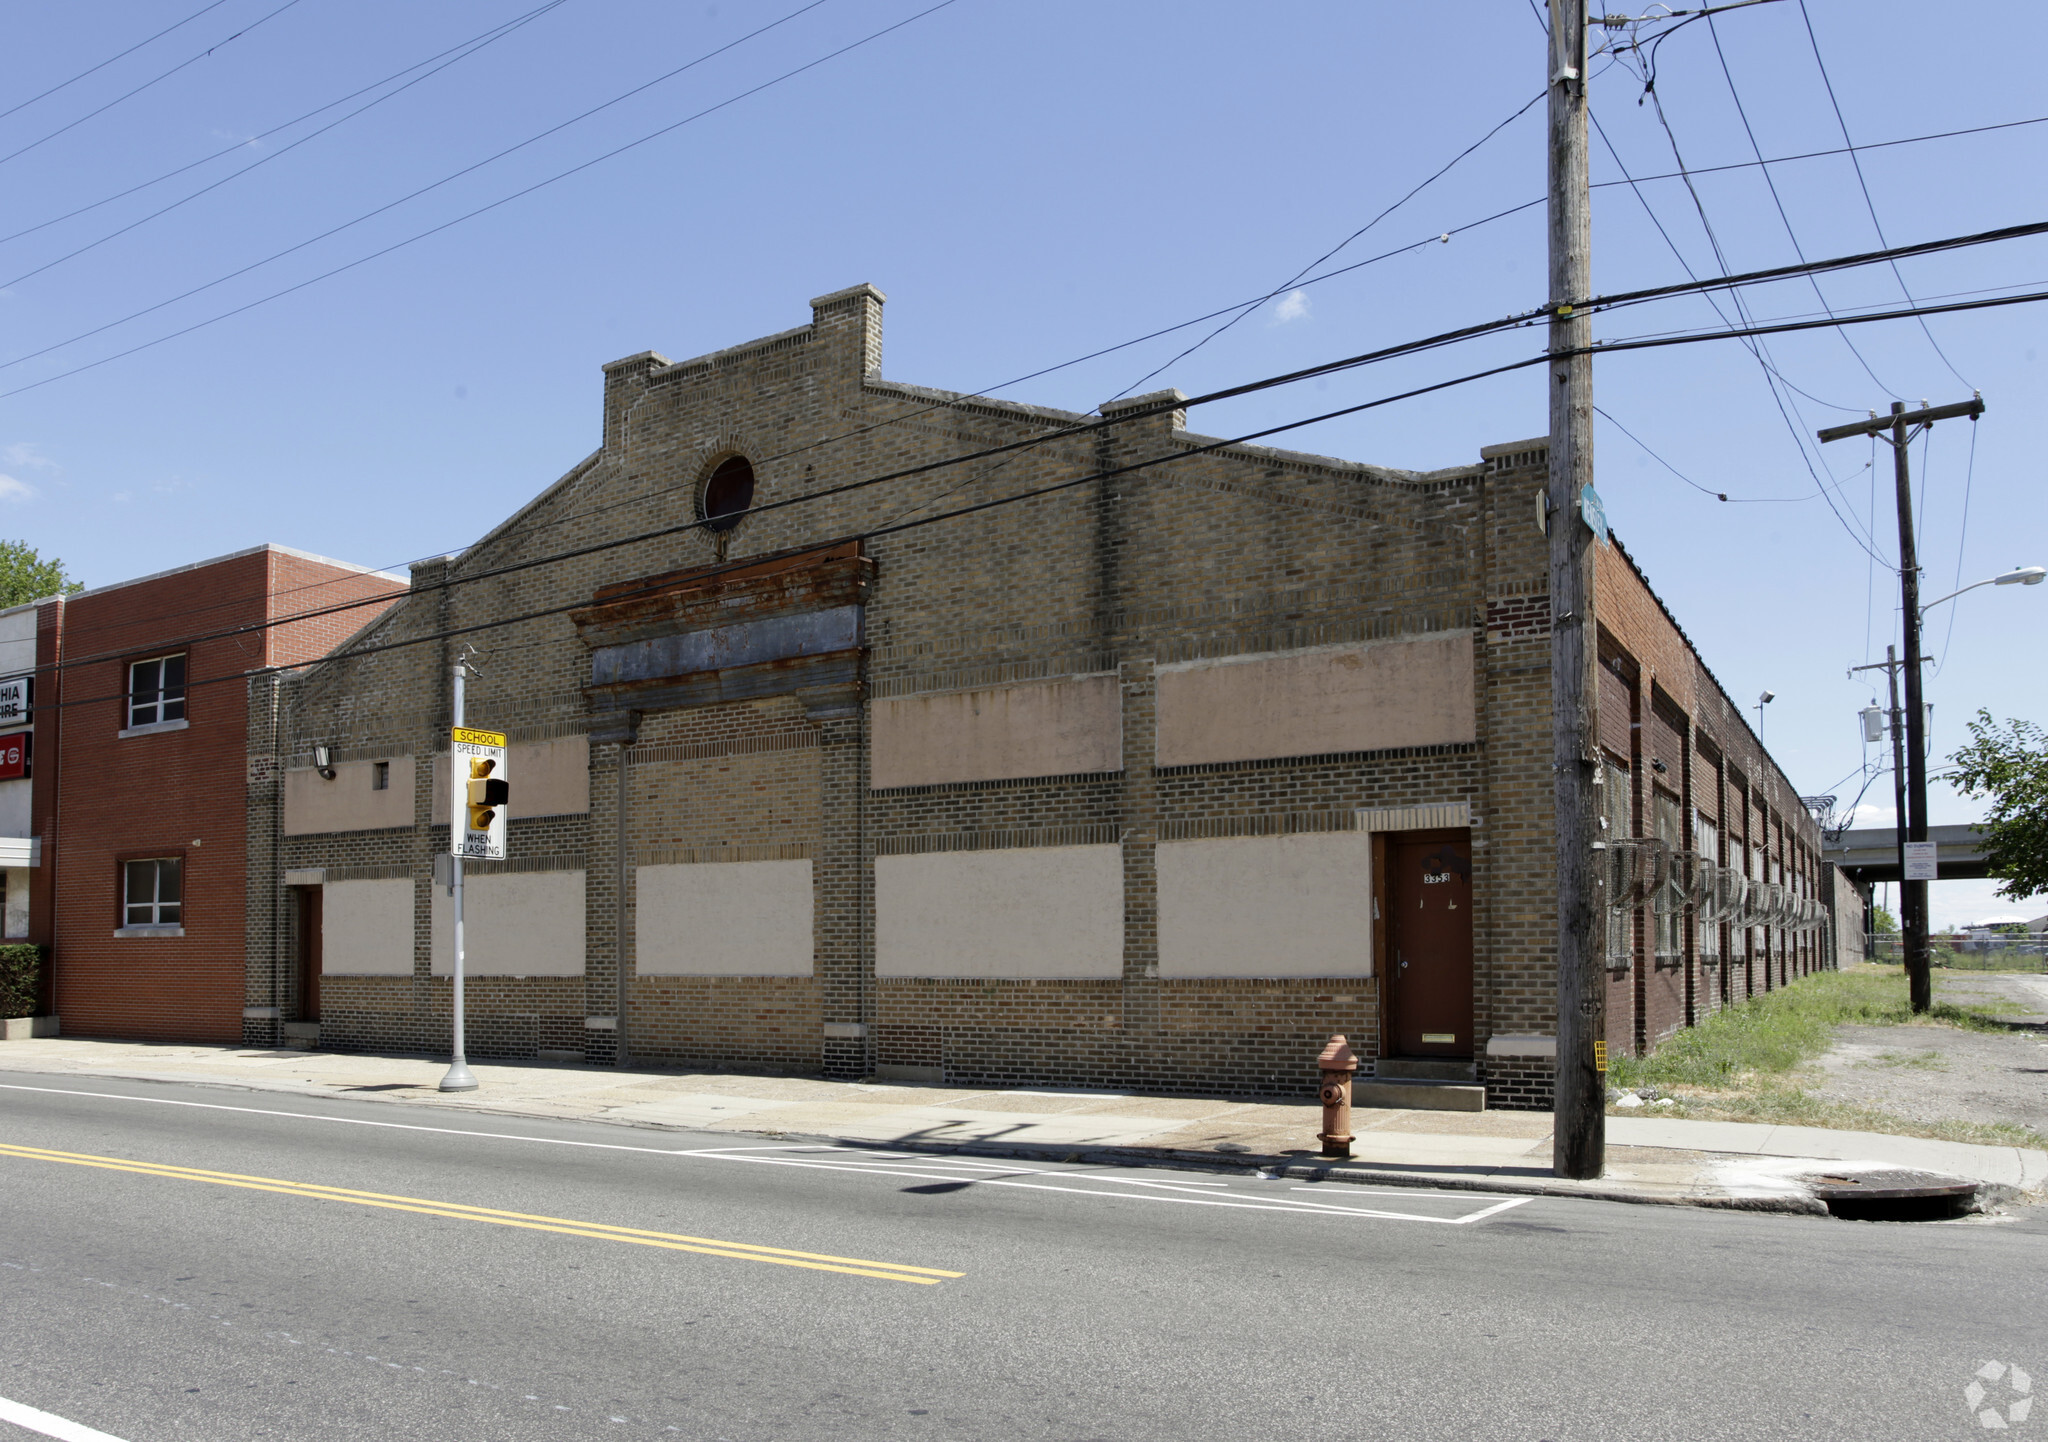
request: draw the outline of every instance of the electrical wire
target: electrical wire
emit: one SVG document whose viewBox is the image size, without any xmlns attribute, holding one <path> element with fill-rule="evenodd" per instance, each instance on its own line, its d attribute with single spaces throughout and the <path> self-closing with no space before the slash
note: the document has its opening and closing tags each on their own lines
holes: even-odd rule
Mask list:
<svg viewBox="0 0 2048 1442">
<path fill-rule="evenodd" d="M 1732 101 L 1775 207 L 1796 255 L 1802 262 L 1807 257 L 1798 238 L 1768 165 L 1763 164 L 1763 154 L 1737 87 L 1713 18 L 1710 14 L 1707 18 L 1707 28 Z M 1882 393 L 1894 397 L 1899 393 L 1879 378 L 1867 359 L 1844 331 L 1838 334 L 1860 366 Z M 1817 276 L 1809 275 L 1808 279 L 1823 309 L 1830 308 Z"/>
<path fill-rule="evenodd" d="M 1854 543 L 1868 555 L 1877 560 L 1876 552 L 1839 511 L 1823 486 L 1795 426 L 1795 443 L 1812 479 L 1838 521 Z M 1697 280 L 1695 272 L 1639 187 L 1632 185 L 1631 191 L 1687 275 Z M 1588 106 L 1588 117 L 1612 160 L 1626 178 L 1629 172 L 1596 115 Z M 1765 371 L 1768 386 L 1782 418 L 1792 427 L 1792 422 L 1774 385 L 1769 385 L 1772 368 L 1758 347 L 1746 347 Z M 1708 303 L 1726 327 L 1727 317 L 1708 295 Z"/>
<path fill-rule="evenodd" d="M 1695 292 L 1780 279 L 1807 269 L 1834 270 L 1875 263 L 1895 254 L 1921 254 L 2048 234 L 2048 221 L 1913 244 L 1890 252 L 1873 252 L 1731 276 L 1722 276 L 1625 292 L 1579 302 L 1577 307 L 1591 310 L 1614 309 Z M 1554 306 L 1547 304 L 1492 321 L 1464 327 L 1252 385 L 1251 390 L 1432 349 L 1453 342 L 1529 325 L 1547 318 Z M 767 465 L 944 409 L 974 404 L 985 392 L 950 396 L 885 420 L 868 423 L 761 458 L 758 464 Z M 1009 448 L 1037 445 L 1184 406 L 1194 406 L 1250 391 L 1235 390 L 1179 401 L 1165 401 L 1125 413 L 1114 421 L 1084 420 Z M 628 507 L 643 506 L 649 501 L 696 485 L 694 481 L 681 485 L 643 489 L 614 501 L 508 532 L 497 539 L 506 540 Z M 1031 372 L 990 389 L 999 390 L 1223 313 L 1218 311 L 1175 327 Z M 330 580 L 274 591 L 269 598 L 341 584 Z M 197 614 L 241 603 L 221 601 L 159 618 Z M 1673 339 L 1711 339 L 1716 333 L 1665 332 Z M 1001 448 L 956 457 L 952 463 L 964 463 L 1005 450 Z M 386 572 L 409 563 L 403 561 L 375 569 Z"/>
<path fill-rule="evenodd" d="M 206 49 L 195 54 L 123 94 L 0 158 L 1 166 L 55 139 L 82 124 L 110 110 L 190 66 L 214 54 L 217 50 L 238 39 L 297 5 L 301 0 L 285 0 L 285 3 Z"/>
<path fill-rule="evenodd" d="M 1971 496 L 1974 473 L 1974 465 L 1978 428 L 1973 417 L 1966 469 L 1966 477 L 1957 550 L 1957 559 L 1953 584 L 1955 590 L 1961 590 L 1960 578 L 1965 561 Z M 1935 676 L 1939 676 L 1951 654 L 1956 612 L 1951 609 L 1940 660 L 1935 665 Z"/>
<path fill-rule="evenodd" d="M 1815 60 L 1845 144 L 1851 147 L 1851 159 L 1868 212 L 1881 245 L 1886 243 L 1884 230 L 1876 210 L 1860 160 L 1854 151 L 1854 144 L 1819 46 L 1806 0 L 1797 1 Z M 1948 358 L 1923 318 L 1919 325 L 1930 345 L 1956 380 L 1967 387 L 1971 385 Z M 1892 269 L 1901 291 L 1910 303 L 1917 303 L 1900 269 L 1894 264 Z"/>
<path fill-rule="evenodd" d="M 927 517 L 899 521 L 806 546 L 810 550 L 900 532 L 1204 454 L 1455 387 L 1576 356 L 1739 338 L 1742 333 L 1773 334 L 1821 328 L 1841 322 L 1821 320 L 1787 323 L 1734 333 L 1720 327 L 1691 335 L 1605 343 L 1543 352 L 1449 379 L 1237 436 L 1212 442 Z M 1245 383 L 1200 397 L 1137 407 L 1114 418 L 1081 422 L 1050 434 L 996 445 L 962 456 L 949 457 L 759 505 L 714 519 L 729 522 L 959 465 L 971 460 L 1028 449 L 1058 439 L 1128 423 L 1176 407 L 1233 398 L 1363 366 L 1393 354 L 1413 354 L 1469 337 L 1458 332 Z M 443 590 L 705 528 L 713 518 L 698 518 L 545 556 L 506 564 L 425 589 Z M 190 645 L 202 640 L 223 639 L 387 602 L 389 597 L 374 597 L 239 626 L 165 645 Z M 2048 290 L 2027 295 L 1913 308 L 1855 318 L 1853 324 L 2048 300 Z M 38 670 L 54 671 L 121 658 L 125 651 L 67 660 Z M 757 557 L 699 571 L 707 577 L 758 563 Z M 517 620 L 557 614 L 588 604 L 581 601 Z M 492 622 L 444 633 L 445 637 L 509 623 Z M 1499 328 L 1499 322 L 1467 329 L 1473 335 Z"/>
<path fill-rule="evenodd" d="M 0 393 L 2 400 L 138 353 L 294 293 L 419 242 L 598 165 L 758 94 L 955 4 L 958 0 L 939 0 L 936 4 L 665 126 L 474 209 L 356 259 L 216 315 L 100 359 Z M 344 224 L 166 300 L 37 351 L 0 363 L 1 370 L 65 347 L 205 291 L 358 224 L 554 132 L 548 131 Z M 813 0 L 809 5 L 669 73 L 677 74 L 827 1 Z M 553 129 L 575 123 L 579 116 Z"/>
<path fill-rule="evenodd" d="M 1746 504 L 1802 503 L 1817 498 L 1817 493 L 1793 497 L 1732 497 L 1726 493 L 1716 491 L 1693 480 L 1682 472 L 1605 410 L 1596 404 L 1594 410 L 1659 464 L 1685 484 L 1702 493 L 1725 503 Z"/>
<path fill-rule="evenodd" d="M 10 289 L 155 220 L 287 154 L 466 59 L 545 14 L 561 6 L 567 0 L 550 0 L 546 3 L 438 57 L 439 65 L 428 60 L 398 73 L 402 75 L 428 64 L 433 67 L 340 117 L 234 171 L 150 213 L 106 233 L 66 253 L 45 262 L 1 284 L 0 290 Z M 208 160 L 244 148 L 262 135 L 215 152 Z M 49 220 L 0 240 L 0 244 L 55 223 Z M 100 200 L 58 219 L 66 219 L 109 202 Z M 169 173 L 176 174 L 206 163 L 203 159 Z M 299 122 L 295 120 L 264 133 L 265 137 Z M 150 181 L 120 193 L 125 195 L 158 182 Z M 389 77 L 366 89 L 376 89 L 395 77 Z M 320 110 L 330 109 L 343 102 L 333 102 Z"/>
<path fill-rule="evenodd" d="M 209 13 L 227 0 L 213 0 L 199 10 L 108 58 L 33 96 L 18 102 L 5 110 L 0 110 L 1 120 L 80 81 Z"/>
<path fill-rule="evenodd" d="M 1547 96 L 1546 88 L 1494 126 L 1437 170 L 1336 245 L 1295 273 L 1292 278 L 1245 306 L 1229 319 L 1196 342 L 1153 369 L 1111 397 L 1111 402 L 1124 397 L 1213 341 L 1273 298 L 1297 286 L 1303 278 L 1350 246 L 1513 123 Z"/>
</svg>

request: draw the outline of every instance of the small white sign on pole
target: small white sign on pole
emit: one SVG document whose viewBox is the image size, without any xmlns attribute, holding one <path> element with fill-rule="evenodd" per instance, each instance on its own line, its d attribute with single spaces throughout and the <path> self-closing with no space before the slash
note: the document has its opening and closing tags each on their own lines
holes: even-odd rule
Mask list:
<svg viewBox="0 0 2048 1442">
<path fill-rule="evenodd" d="M 1937 842 L 1909 842 L 1903 843 L 1904 863 L 1904 879 L 1908 881 L 1932 881 L 1938 879 Z"/>
<path fill-rule="evenodd" d="M 505 859 L 509 788 L 506 767 L 506 734 L 457 726 L 451 732 L 451 853 L 462 858 L 498 860 Z"/>
</svg>

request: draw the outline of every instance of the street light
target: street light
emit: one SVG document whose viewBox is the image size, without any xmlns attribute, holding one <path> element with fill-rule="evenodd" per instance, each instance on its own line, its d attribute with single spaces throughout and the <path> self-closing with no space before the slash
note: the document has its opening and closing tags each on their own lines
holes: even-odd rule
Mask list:
<svg viewBox="0 0 2048 1442">
<path fill-rule="evenodd" d="M 1758 700 L 1755 704 L 1759 714 L 1757 729 L 1757 735 L 1760 742 L 1763 738 L 1763 729 L 1764 707 L 1775 699 L 1774 693 L 1766 689 L 1760 695 Z"/>
<path fill-rule="evenodd" d="M 1921 606 L 1922 615 L 1934 606 L 1953 599 L 1969 591 L 1988 585 L 2006 586 L 2016 584 L 2030 586 L 2039 584 L 2048 577 L 2048 569 L 2040 566 L 2021 566 L 1997 576 L 1978 581 Z"/>
</svg>

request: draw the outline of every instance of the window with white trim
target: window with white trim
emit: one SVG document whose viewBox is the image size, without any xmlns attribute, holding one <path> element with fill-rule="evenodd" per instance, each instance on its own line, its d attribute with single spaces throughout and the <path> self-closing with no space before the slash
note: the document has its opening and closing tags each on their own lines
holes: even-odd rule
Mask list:
<svg viewBox="0 0 2048 1442">
<path fill-rule="evenodd" d="M 127 861 L 124 865 L 123 925 L 127 927 L 182 925 L 182 861 L 179 857 Z"/>
<path fill-rule="evenodd" d="M 186 655 L 176 654 L 131 663 L 128 693 L 127 728 L 134 728 L 185 719 Z"/>
</svg>

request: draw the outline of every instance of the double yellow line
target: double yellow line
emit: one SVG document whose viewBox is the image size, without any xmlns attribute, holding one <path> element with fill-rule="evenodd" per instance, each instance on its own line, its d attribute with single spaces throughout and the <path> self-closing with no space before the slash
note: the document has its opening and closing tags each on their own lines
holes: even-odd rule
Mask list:
<svg viewBox="0 0 2048 1442">
<path fill-rule="evenodd" d="M 957 1272 L 762 1246 L 337 1187 L 19 1145 L 0 1142 L 0 1157 L 63 1163 L 173 1180 L 190 1181 L 384 1209 L 772 1264 L 925 1285 L 965 1275 Z"/>
</svg>

